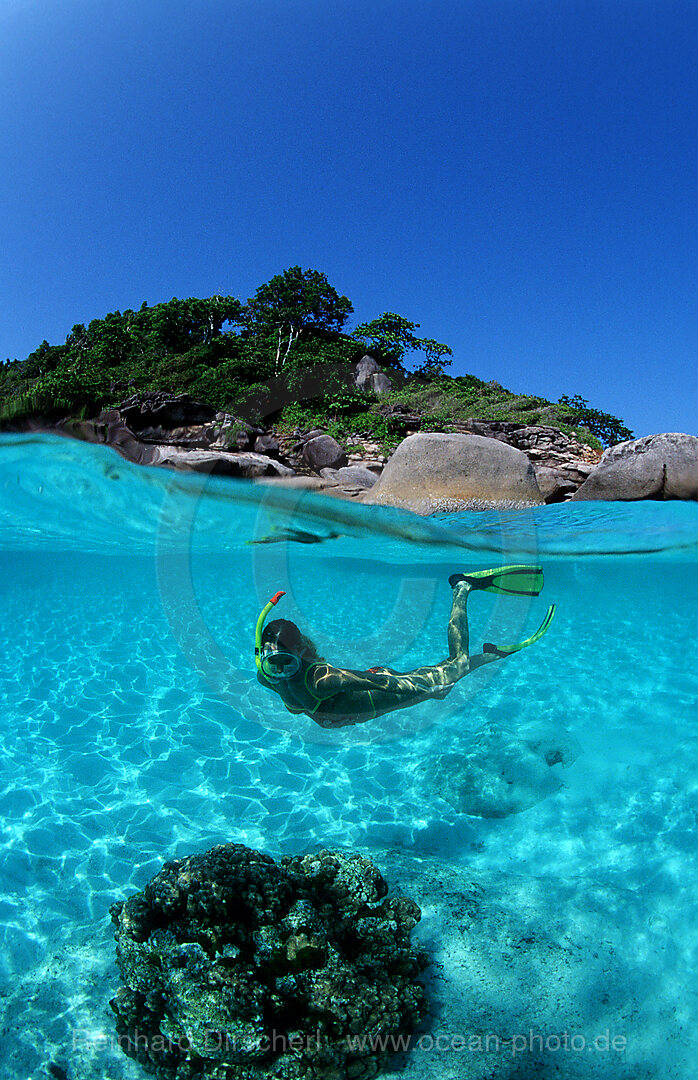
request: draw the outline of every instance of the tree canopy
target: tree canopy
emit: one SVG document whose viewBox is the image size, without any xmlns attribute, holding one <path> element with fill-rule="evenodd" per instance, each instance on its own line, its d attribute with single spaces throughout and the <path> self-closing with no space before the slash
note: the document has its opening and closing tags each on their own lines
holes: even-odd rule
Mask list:
<svg viewBox="0 0 698 1080">
<path fill-rule="evenodd" d="M 346 333 L 345 324 L 353 309 L 350 300 L 336 291 L 323 272 L 292 266 L 261 286 L 245 304 L 232 296 L 178 299 L 118 312 L 73 326 L 62 345 L 41 344 L 25 359 L 0 364 L 0 420 L 23 416 L 96 415 L 102 408 L 115 406 L 135 392 L 155 390 L 190 394 L 202 402 L 242 417 L 260 420 L 283 411 L 282 422 L 301 427 L 308 422 L 338 424 L 337 430 L 399 430 L 386 419 L 385 404 L 429 413 L 423 422 L 445 431 L 451 421 L 466 416 L 557 423 L 585 430 L 607 444 L 632 435 L 619 419 L 592 409 L 581 397 L 561 398 L 558 405 L 490 386 L 473 375 L 451 378 L 442 370 L 450 364 L 451 348 L 431 338 L 416 336 L 420 324 L 388 311 Z M 353 386 L 352 365 L 368 350 L 390 370 L 394 391 L 380 399 Z"/>
<path fill-rule="evenodd" d="M 425 359 L 414 374 L 422 375 L 434 375 L 442 373 L 444 367 L 452 363 L 444 358 L 452 355 L 452 350 L 446 345 L 431 339 L 415 337 L 414 331 L 421 325 L 392 312 L 385 312 L 375 319 L 357 326 L 353 333 L 354 337 L 365 342 L 385 357 L 401 364 L 407 352 L 416 351 L 425 353 Z"/>
<path fill-rule="evenodd" d="M 585 428 L 605 446 L 610 446 L 633 438 L 633 432 L 628 428 L 616 416 L 591 408 L 587 400 L 578 395 L 570 396 L 564 395 L 559 398 L 559 404 L 565 407 L 566 418 L 568 423 Z"/>
<path fill-rule="evenodd" d="M 345 296 L 340 296 L 327 279 L 325 274 L 315 270 L 304 270 L 299 266 L 293 266 L 257 289 L 255 295 L 247 301 L 242 313 L 244 324 L 251 336 L 268 339 L 274 352 L 274 373 L 279 374 L 288 360 L 292 348 L 303 332 L 340 331 L 353 310 L 350 300 Z"/>
</svg>

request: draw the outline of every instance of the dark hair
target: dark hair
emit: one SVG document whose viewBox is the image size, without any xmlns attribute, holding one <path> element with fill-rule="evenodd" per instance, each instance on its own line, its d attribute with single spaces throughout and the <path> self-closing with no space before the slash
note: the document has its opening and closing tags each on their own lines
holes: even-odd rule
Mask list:
<svg viewBox="0 0 698 1080">
<path fill-rule="evenodd" d="M 322 660 L 313 641 L 305 636 L 293 622 L 283 619 L 279 619 L 269 622 L 264 628 L 262 634 L 262 643 L 273 642 L 302 660 L 314 661 Z"/>
</svg>

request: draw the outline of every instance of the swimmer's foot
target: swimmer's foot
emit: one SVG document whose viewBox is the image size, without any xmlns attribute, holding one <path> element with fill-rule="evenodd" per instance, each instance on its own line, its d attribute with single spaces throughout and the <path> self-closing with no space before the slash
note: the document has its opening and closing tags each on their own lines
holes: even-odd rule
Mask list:
<svg viewBox="0 0 698 1080">
<path fill-rule="evenodd" d="M 453 589 L 459 582 L 466 582 L 473 589 L 514 596 L 538 596 L 543 587 L 543 572 L 540 567 L 525 565 L 510 565 L 493 569 L 462 574 L 454 574 L 449 577 L 449 583 Z"/>
</svg>

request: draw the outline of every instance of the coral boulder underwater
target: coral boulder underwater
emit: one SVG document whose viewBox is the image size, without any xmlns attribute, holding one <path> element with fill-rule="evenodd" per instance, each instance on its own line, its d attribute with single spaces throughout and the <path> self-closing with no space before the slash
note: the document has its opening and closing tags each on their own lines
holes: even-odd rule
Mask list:
<svg viewBox="0 0 698 1080">
<path fill-rule="evenodd" d="M 409 937 L 421 914 L 415 902 L 405 897 L 388 898 L 388 884 L 368 858 L 327 851 L 283 858 L 279 861 L 239 844 L 228 844 L 166 864 L 142 891 L 111 908 L 123 984 L 112 1001 L 122 1049 L 165 1080 L 211 1077 L 217 1080 L 338 1080 L 375 1077 L 389 1057 L 392 1040 L 413 1030 L 427 1012 L 424 989 L 416 979 L 428 962 L 424 953 L 411 949 Z"/>
</svg>

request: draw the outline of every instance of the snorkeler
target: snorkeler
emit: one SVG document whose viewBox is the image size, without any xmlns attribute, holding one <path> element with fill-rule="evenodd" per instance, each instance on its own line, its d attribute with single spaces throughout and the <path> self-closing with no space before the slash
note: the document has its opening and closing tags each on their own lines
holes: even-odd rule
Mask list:
<svg viewBox="0 0 698 1080">
<path fill-rule="evenodd" d="M 537 631 L 524 641 L 508 647 L 485 643 L 481 654 L 470 656 L 466 604 L 471 590 L 479 590 L 509 595 L 538 596 L 543 586 L 543 570 L 533 566 L 517 565 L 466 574 L 454 574 L 448 579 L 454 594 L 448 629 L 449 657 L 439 664 L 419 667 L 408 673 L 397 673 L 383 665 L 364 671 L 347 670 L 333 666 L 320 657 L 315 646 L 292 621 L 277 619 L 265 625 L 266 617 L 285 593 L 277 592 L 263 608 L 257 621 L 255 639 L 255 659 L 259 683 L 279 694 L 288 712 L 296 714 L 305 713 L 323 728 L 335 728 L 363 723 L 380 715 L 430 699 L 443 699 L 461 678 L 480 667 L 524 649 L 539 640 L 549 628 L 556 608 L 551 606 Z"/>
</svg>

